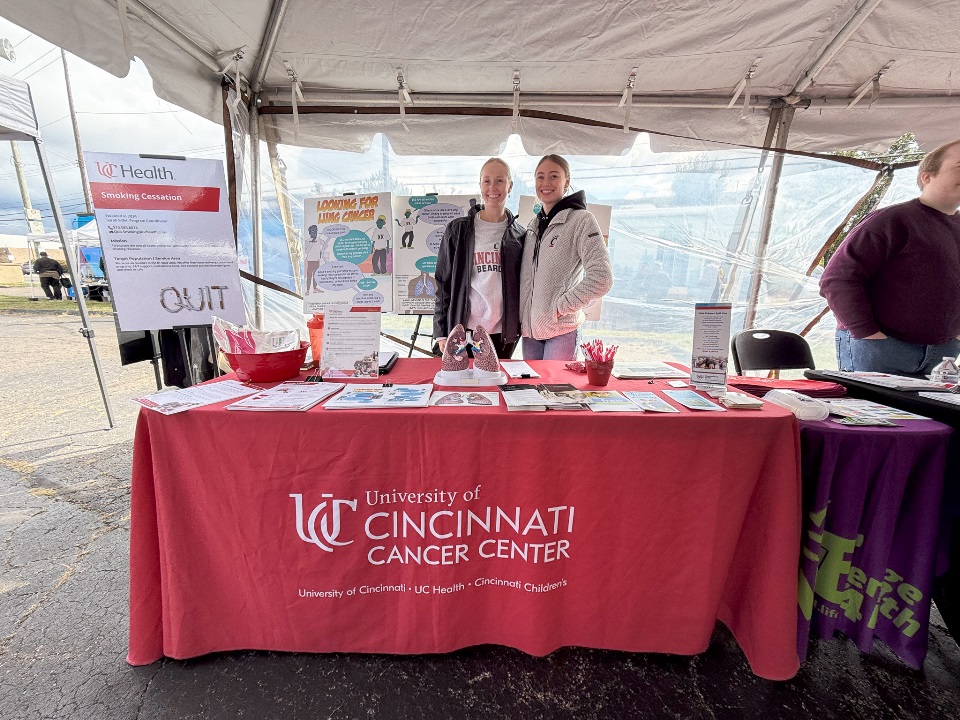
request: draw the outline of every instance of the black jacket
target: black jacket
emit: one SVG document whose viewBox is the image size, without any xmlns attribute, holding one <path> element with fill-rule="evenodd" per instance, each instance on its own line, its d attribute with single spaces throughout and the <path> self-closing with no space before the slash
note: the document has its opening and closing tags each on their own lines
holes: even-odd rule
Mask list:
<svg viewBox="0 0 960 720">
<path fill-rule="evenodd" d="M 55 272 L 59 275 L 64 275 L 64 270 L 60 263 L 54 259 L 47 256 L 41 256 L 33 263 L 33 270 L 39 274 L 46 272 Z"/>
<path fill-rule="evenodd" d="M 469 298 L 470 281 L 474 251 L 474 218 L 483 206 L 477 205 L 471 209 L 466 217 L 454 219 L 447 225 L 439 251 L 435 276 L 437 286 L 433 333 L 435 339 L 446 338 L 451 330 L 458 324 L 466 324 L 470 315 Z M 503 308 L 501 331 L 503 343 L 516 342 L 520 338 L 519 287 L 520 269 L 525 231 L 511 212 L 507 210 L 507 228 L 504 234 L 501 249 Z"/>
</svg>

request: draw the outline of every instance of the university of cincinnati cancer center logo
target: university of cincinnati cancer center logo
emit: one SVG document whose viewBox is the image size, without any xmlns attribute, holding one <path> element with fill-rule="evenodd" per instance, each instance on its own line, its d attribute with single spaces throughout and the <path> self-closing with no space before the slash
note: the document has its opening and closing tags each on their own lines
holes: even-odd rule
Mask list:
<svg viewBox="0 0 960 720">
<path fill-rule="evenodd" d="M 304 520 L 303 501 L 301 494 L 290 494 L 295 502 L 296 524 L 299 537 L 304 541 L 315 545 L 326 552 L 333 552 L 334 547 L 349 545 L 354 540 L 342 541 L 337 540 L 341 530 L 341 508 L 346 504 L 352 511 L 357 511 L 357 499 L 349 500 L 335 499 L 329 503 L 325 500 L 318 504 L 310 513 L 305 524 Z M 333 499 L 333 495 L 324 493 L 320 497 Z M 320 534 L 317 532 L 318 517 Z"/>
</svg>

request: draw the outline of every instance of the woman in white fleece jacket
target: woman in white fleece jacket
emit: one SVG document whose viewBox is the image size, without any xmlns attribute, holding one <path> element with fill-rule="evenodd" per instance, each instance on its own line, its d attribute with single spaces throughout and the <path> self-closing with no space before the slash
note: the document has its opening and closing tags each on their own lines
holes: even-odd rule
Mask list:
<svg viewBox="0 0 960 720">
<path fill-rule="evenodd" d="M 575 360 L 580 326 L 584 321 L 582 309 L 608 292 L 613 282 L 613 274 L 606 245 L 597 220 L 586 208 L 585 193 L 581 191 L 566 196 L 570 183 L 570 167 L 564 158 L 551 154 L 543 157 L 537 165 L 535 177 L 536 192 L 541 204 L 541 210 L 528 226 L 521 269 L 520 299 L 523 355 L 524 360 Z"/>
</svg>

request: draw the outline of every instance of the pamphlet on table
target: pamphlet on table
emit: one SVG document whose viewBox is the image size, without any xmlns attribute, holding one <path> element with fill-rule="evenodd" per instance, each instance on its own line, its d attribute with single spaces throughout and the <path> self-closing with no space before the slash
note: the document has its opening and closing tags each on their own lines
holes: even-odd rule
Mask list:
<svg viewBox="0 0 960 720">
<path fill-rule="evenodd" d="M 477 392 L 464 390 L 462 391 L 434 391 L 430 397 L 430 405 L 439 406 L 480 407 L 499 407 L 499 393 L 493 392 Z"/>
<path fill-rule="evenodd" d="M 923 420 L 928 418 L 902 410 L 867 400 L 844 398 L 825 400 L 832 414 L 844 417 L 875 418 L 890 420 Z M 940 399 L 942 393 L 933 394 L 936 399 Z"/>
<path fill-rule="evenodd" d="M 274 387 L 247 397 L 226 407 L 227 410 L 259 411 L 305 411 L 315 406 L 344 387 L 343 383 L 320 383 L 291 381 L 282 383 Z"/>
<path fill-rule="evenodd" d="M 347 386 L 341 393 L 330 400 L 324 405 L 325 409 L 333 410 L 338 409 L 405 408 L 419 408 L 428 406 L 433 385 L 429 384 L 398 385 L 388 386 L 376 384 L 356 385 Z"/>
<path fill-rule="evenodd" d="M 590 410 L 594 412 L 640 412 L 642 409 L 635 404 L 618 391 L 608 390 L 585 390 L 583 393 Z"/>
<path fill-rule="evenodd" d="M 136 403 L 148 409 L 167 415 L 171 415 L 195 408 L 230 400 L 260 392 L 262 388 L 248 385 L 236 380 L 226 380 L 218 382 L 196 385 L 183 389 L 163 391 L 150 395 L 131 399 Z"/>
<path fill-rule="evenodd" d="M 569 383 L 548 383 L 535 386 L 542 398 L 542 402 L 548 410 L 588 410 L 588 404 L 584 392 Z"/>
<path fill-rule="evenodd" d="M 323 378 L 335 378 L 356 377 L 375 378 L 379 376 L 379 355 L 381 319 L 379 308 L 358 307 L 350 308 L 341 306 L 329 308 L 325 316 L 322 351 L 320 366 Z"/>
<path fill-rule="evenodd" d="M 692 383 L 699 388 L 705 386 L 725 386 L 727 373 L 728 355 L 730 344 L 730 325 L 732 308 L 731 304 L 696 303 L 695 307 L 693 347 L 690 378 Z"/>
<path fill-rule="evenodd" d="M 627 366 L 621 367 L 619 366 L 615 367 L 612 374 L 619 379 L 652 379 L 675 378 L 685 378 L 689 377 L 689 373 L 685 372 L 663 362 L 647 362 L 645 363 L 633 363 Z"/>
<path fill-rule="evenodd" d="M 664 395 L 671 399 L 692 410 L 717 411 L 724 411 L 724 408 L 705 398 L 693 390 L 664 390 Z"/>
<path fill-rule="evenodd" d="M 920 392 L 917 396 L 924 398 L 931 399 L 951 404 L 960 406 L 960 395 L 952 393 L 932 392 Z"/>
<path fill-rule="evenodd" d="M 901 376 L 878 372 L 821 370 L 820 373 L 826 376 L 858 381 L 863 383 L 896 390 L 907 390 L 947 391 L 951 389 L 944 383 L 924 379 Z"/>
<path fill-rule="evenodd" d="M 666 413 L 679 413 L 679 409 L 666 402 L 651 391 L 623 391 L 623 395 L 636 405 L 643 411 Z"/>
<path fill-rule="evenodd" d="M 303 309 L 305 314 L 326 312 L 330 307 L 339 305 L 373 307 L 386 312 L 392 311 L 393 294 L 392 257 L 394 230 L 390 193 L 304 198 L 304 246 Z"/>
<path fill-rule="evenodd" d="M 536 386 L 523 384 L 513 385 L 506 384 L 498 386 L 501 392 L 508 411 L 545 411 L 547 408 L 544 397 L 539 392 Z"/>
</svg>

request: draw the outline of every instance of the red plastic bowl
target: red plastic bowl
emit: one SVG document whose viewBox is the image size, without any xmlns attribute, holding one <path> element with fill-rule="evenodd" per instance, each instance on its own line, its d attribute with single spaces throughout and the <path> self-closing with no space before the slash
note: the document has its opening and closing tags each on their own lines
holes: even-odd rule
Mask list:
<svg viewBox="0 0 960 720">
<path fill-rule="evenodd" d="M 252 354 L 246 353 L 237 354 L 231 353 L 224 353 L 231 367 L 236 373 L 238 378 L 243 381 L 258 382 L 278 382 L 297 377 L 304 362 L 309 343 L 301 340 L 299 349 L 273 353 Z"/>
</svg>

